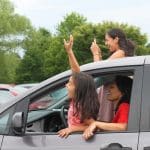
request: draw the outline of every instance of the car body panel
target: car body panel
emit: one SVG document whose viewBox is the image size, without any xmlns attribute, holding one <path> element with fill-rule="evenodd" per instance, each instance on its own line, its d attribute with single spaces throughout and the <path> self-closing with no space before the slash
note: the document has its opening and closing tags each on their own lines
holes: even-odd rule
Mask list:
<svg viewBox="0 0 150 150">
<path fill-rule="evenodd" d="M 110 133 L 108 134 L 98 134 L 93 138 L 91 140 L 85 141 L 82 136 L 82 134 L 73 134 L 71 135 L 67 138 L 63 138 L 57 137 L 59 136 L 55 134 L 53 135 L 48 134 L 46 135 L 27 135 L 23 137 L 17 137 L 5 136 L 3 143 L 2 150 L 4 149 L 7 150 L 18 150 L 22 149 L 26 150 L 30 149 L 34 150 L 84 150 L 82 149 L 91 150 L 98 150 L 107 146 L 111 143 L 119 143 L 124 147 L 132 147 L 132 150 L 136 150 L 137 148 L 138 138 L 138 134 L 136 133 Z M 14 146 L 12 149 L 11 145 L 15 145 Z M 128 140 L 129 138 L 130 136 L 130 140 Z"/>
</svg>

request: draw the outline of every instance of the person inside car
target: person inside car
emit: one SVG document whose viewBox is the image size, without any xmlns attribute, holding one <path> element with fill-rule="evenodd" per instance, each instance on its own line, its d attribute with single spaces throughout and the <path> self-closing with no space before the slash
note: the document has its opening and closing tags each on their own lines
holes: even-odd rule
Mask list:
<svg viewBox="0 0 150 150">
<path fill-rule="evenodd" d="M 69 134 L 75 132 L 79 131 L 83 131 L 87 128 L 89 124 L 97 118 L 97 116 L 99 109 L 99 105 L 98 96 L 96 90 L 95 84 L 93 78 L 89 75 L 85 73 L 81 72 L 79 73 L 73 73 L 69 80 L 69 81 L 66 85 L 66 87 L 68 91 L 68 96 L 70 100 L 70 103 L 68 113 L 68 127 L 59 131 L 58 132 L 59 136 L 62 137 L 68 137 Z"/>
<path fill-rule="evenodd" d="M 107 99 L 110 101 L 115 102 L 116 107 L 115 108 L 115 113 L 114 117 L 111 122 L 112 123 L 103 122 L 99 121 L 95 121 L 91 123 L 89 127 L 84 131 L 83 135 L 84 139 L 88 139 L 94 135 L 94 131 L 97 129 L 109 131 L 123 131 L 127 129 L 128 117 L 130 105 L 130 100 L 132 85 L 132 80 L 131 78 L 126 76 L 121 76 L 119 75 L 115 77 L 114 81 L 113 81 L 107 85 Z"/>
</svg>

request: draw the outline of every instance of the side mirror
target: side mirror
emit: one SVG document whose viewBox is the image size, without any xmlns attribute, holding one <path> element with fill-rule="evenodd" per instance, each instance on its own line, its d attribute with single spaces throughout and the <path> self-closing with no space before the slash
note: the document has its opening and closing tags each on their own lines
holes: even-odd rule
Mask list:
<svg viewBox="0 0 150 150">
<path fill-rule="evenodd" d="M 24 116 L 23 112 L 17 112 L 13 115 L 12 120 L 12 126 L 13 130 L 16 135 L 21 135 L 23 132 Z"/>
</svg>

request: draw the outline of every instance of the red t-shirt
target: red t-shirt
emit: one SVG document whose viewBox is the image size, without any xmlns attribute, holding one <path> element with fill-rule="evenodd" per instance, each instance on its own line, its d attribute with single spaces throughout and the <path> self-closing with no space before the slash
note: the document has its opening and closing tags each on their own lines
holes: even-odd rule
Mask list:
<svg viewBox="0 0 150 150">
<path fill-rule="evenodd" d="M 128 119 L 129 109 L 130 105 L 127 103 L 124 103 L 120 104 L 120 105 L 112 121 L 112 123 L 128 123 Z"/>
</svg>

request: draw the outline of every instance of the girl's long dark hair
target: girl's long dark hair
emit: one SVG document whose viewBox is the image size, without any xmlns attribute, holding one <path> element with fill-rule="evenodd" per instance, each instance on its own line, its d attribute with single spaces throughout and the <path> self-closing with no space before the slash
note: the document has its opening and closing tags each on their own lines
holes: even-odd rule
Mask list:
<svg viewBox="0 0 150 150">
<path fill-rule="evenodd" d="M 117 111 L 121 103 L 126 103 L 130 104 L 131 93 L 132 87 L 132 83 L 133 81 L 130 77 L 118 75 L 117 77 L 116 75 L 115 82 L 118 88 L 121 92 L 123 96 L 121 98 L 116 108 L 116 112 Z"/>
<path fill-rule="evenodd" d="M 75 84 L 75 92 L 74 103 L 75 111 L 76 109 L 75 115 L 79 115 L 82 123 L 85 119 L 94 118 L 92 119 L 97 119 L 97 115 L 99 111 L 99 105 L 98 96 L 96 90 L 95 84 L 93 78 L 89 75 L 85 73 L 81 72 L 79 73 L 74 73 L 72 74 L 73 80 Z"/>
<path fill-rule="evenodd" d="M 121 29 L 117 28 L 114 28 L 110 30 L 106 33 L 112 38 L 115 39 L 117 36 L 119 40 L 118 42 L 120 49 L 121 49 L 125 52 L 125 56 L 133 56 L 134 55 L 135 45 L 131 40 L 127 39 L 125 34 Z"/>
</svg>

